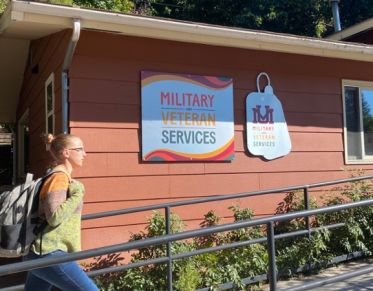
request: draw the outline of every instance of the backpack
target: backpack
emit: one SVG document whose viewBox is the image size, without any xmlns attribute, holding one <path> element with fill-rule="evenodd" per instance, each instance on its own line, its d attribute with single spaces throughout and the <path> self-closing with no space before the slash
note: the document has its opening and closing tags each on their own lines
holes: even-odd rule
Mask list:
<svg viewBox="0 0 373 291">
<path fill-rule="evenodd" d="M 38 212 L 39 204 L 39 193 L 46 179 L 55 172 L 51 171 L 44 177 L 33 180 L 33 175 L 28 173 L 26 177 L 25 183 L 14 187 L 13 189 L 0 193 L 0 257 L 18 257 L 26 255 L 29 251 L 31 244 L 43 230 L 47 224 L 46 221 L 41 219 Z"/>
</svg>

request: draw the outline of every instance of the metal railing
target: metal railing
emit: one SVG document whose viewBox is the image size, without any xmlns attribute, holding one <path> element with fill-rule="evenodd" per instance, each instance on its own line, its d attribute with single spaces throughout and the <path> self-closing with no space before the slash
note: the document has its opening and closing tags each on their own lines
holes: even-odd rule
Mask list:
<svg viewBox="0 0 373 291">
<path fill-rule="evenodd" d="M 369 179 L 373 179 L 373 176 L 363 176 L 347 179 L 343 179 L 320 183 L 261 191 L 218 196 L 187 200 L 106 212 L 84 215 L 82 219 L 93 219 L 159 209 L 165 209 L 166 229 L 166 235 L 134 241 L 78 252 L 57 257 L 51 257 L 0 266 L 0 276 L 16 273 L 69 261 L 79 260 L 120 252 L 135 250 L 156 245 L 166 245 L 166 256 L 148 260 L 136 262 L 121 266 L 110 267 L 89 272 L 89 276 L 95 276 L 107 273 L 116 272 L 147 265 L 165 263 L 168 265 L 167 279 L 167 286 L 168 290 L 173 290 L 172 266 L 173 261 L 209 252 L 217 251 L 230 248 L 240 247 L 252 244 L 267 242 L 267 249 L 269 258 L 268 277 L 270 286 L 270 290 L 276 290 L 277 275 L 276 268 L 275 239 L 308 234 L 319 229 L 312 229 L 309 223 L 307 223 L 307 229 L 290 233 L 274 235 L 274 226 L 275 222 L 279 222 L 288 221 L 299 218 L 305 218 L 307 222 L 310 216 L 322 214 L 354 208 L 373 205 L 373 199 L 314 209 L 309 210 L 309 189 Z M 296 212 L 283 214 L 249 220 L 240 221 L 204 228 L 186 231 L 172 234 L 170 229 L 171 221 L 171 208 L 195 204 L 249 197 L 260 195 L 282 193 L 299 190 L 304 190 L 305 211 Z M 199 236 L 204 236 L 216 233 L 234 230 L 242 228 L 252 227 L 261 225 L 266 225 L 267 229 L 267 237 L 259 238 L 246 241 L 242 241 L 174 255 L 171 251 L 171 244 L 176 241 L 188 239 Z M 339 227 L 344 224 L 335 224 L 322 228 L 332 228 Z M 366 269 L 366 273 L 372 271 Z M 345 278 L 349 278 L 347 274 Z"/>
</svg>

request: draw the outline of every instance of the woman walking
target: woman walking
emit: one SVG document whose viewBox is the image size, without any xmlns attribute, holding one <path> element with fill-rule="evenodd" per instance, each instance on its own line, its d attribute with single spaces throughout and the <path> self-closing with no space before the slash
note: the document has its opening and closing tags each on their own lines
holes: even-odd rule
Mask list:
<svg viewBox="0 0 373 291">
<path fill-rule="evenodd" d="M 45 181 L 41 189 L 39 196 L 39 213 L 42 218 L 46 220 L 47 224 L 42 233 L 33 243 L 29 253 L 24 259 L 27 260 L 45 257 L 53 257 L 81 250 L 81 214 L 83 202 L 84 188 L 83 184 L 70 178 L 74 169 L 81 167 L 86 156 L 83 143 L 79 137 L 68 134 L 61 134 L 56 136 L 49 135 L 46 142 L 50 152 L 55 162 L 52 173 Z M 80 267 L 76 262 L 69 262 L 38 269 L 32 270 L 28 273 L 24 291 L 42 291 L 51 290 L 53 286 L 57 287 L 62 290 L 71 291 L 79 290 L 83 291 L 97 291 L 98 289 L 92 281 Z"/>
</svg>

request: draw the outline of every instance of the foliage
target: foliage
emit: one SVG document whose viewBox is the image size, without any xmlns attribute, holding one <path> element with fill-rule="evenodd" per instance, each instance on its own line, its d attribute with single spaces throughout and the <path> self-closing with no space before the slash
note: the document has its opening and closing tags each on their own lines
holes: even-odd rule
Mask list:
<svg viewBox="0 0 373 291">
<path fill-rule="evenodd" d="M 142 14 L 173 18 L 222 25 L 272 31 L 277 32 L 290 33 L 300 35 L 321 37 L 334 31 L 333 27 L 332 10 L 329 1 L 321 0 L 312 0 L 308 1 L 300 0 L 258 0 L 254 1 L 232 0 L 221 1 L 209 0 L 137 0 L 135 3 L 135 9 Z M 373 5 L 369 4 L 372 0 L 344 0 L 339 3 L 342 26 L 345 28 L 373 16 Z"/>
<path fill-rule="evenodd" d="M 373 108 L 371 109 L 369 104 L 367 101 L 366 97 L 364 95 L 364 90 L 362 94 L 363 98 L 360 100 L 362 101 L 362 105 L 363 121 L 364 133 L 372 133 L 373 131 L 373 117 L 371 113 L 373 109 Z M 370 150 L 368 149 L 367 149 L 368 151 Z"/>
<path fill-rule="evenodd" d="M 218 285 L 227 282 L 234 282 L 236 290 L 245 290 L 241 280 L 247 277 L 265 273 L 268 259 L 265 246 L 256 244 L 243 247 L 208 253 L 179 261 L 174 261 L 173 266 L 174 288 L 181 291 L 195 290 L 202 287 L 210 287 L 210 290 L 217 290 Z M 166 290 L 166 284 L 167 264 L 158 264 L 131 269 L 122 273 L 108 274 L 94 278 L 100 290 Z M 258 228 L 249 228 L 217 235 L 213 235 L 197 238 L 193 240 L 172 243 L 172 253 L 176 254 L 204 248 L 261 237 L 262 233 Z M 131 235 L 131 240 L 140 240 L 165 234 L 165 218 L 158 212 L 154 212 L 152 217 L 148 219 L 148 224 L 145 230 Z M 131 262 L 158 258 L 166 255 L 166 247 L 162 245 L 144 248 L 135 253 L 131 254 Z M 109 265 L 118 265 L 120 261 L 118 255 L 113 255 L 103 258 L 96 258 L 97 262 L 87 265 L 85 269 L 99 269 Z M 232 205 L 233 216 L 235 221 L 253 218 L 252 210 Z M 206 214 L 204 219 L 201 223 L 201 227 L 208 227 L 218 224 L 220 218 L 211 210 Z M 184 230 L 184 224 L 177 215 L 171 214 L 171 231 L 174 233 Z"/>
<path fill-rule="evenodd" d="M 322 267 L 321 263 L 327 261 L 330 256 L 327 251 L 327 244 L 329 240 L 329 232 L 326 230 L 313 233 L 308 237 L 302 236 L 287 238 L 276 241 L 277 255 L 277 263 L 279 271 L 285 276 L 289 276 L 296 272 L 299 267 L 308 264 L 317 264 Z M 283 201 L 280 202 L 276 210 L 276 214 L 281 214 L 304 210 L 305 208 L 304 196 L 303 192 L 297 191 L 287 193 Z M 299 218 L 289 221 L 277 222 L 275 226 L 275 233 L 277 234 L 297 231 L 306 229 L 306 225 L 305 218 Z M 318 227 L 318 220 L 314 217 L 309 217 L 310 227 Z M 316 199 L 310 196 L 309 205 L 309 209 L 316 208 Z M 303 250 L 310 250 L 306 252 Z"/>
<path fill-rule="evenodd" d="M 96 9 L 112 11 L 117 12 L 129 12 L 134 11 L 135 6 L 134 1 L 130 0 L 35 0 L 38 2 L 60 5 L 74 6 L 78 6 L 88 8 L 92 8 Z M 0 16 L 2 13 L 10 0 L 0 0 Z"/>
<path fill-rule="evenodd" d="M 303 192 L 296 191 L 287 193 L 283 201 L 279 203 L 278 207 L 276 209 L 275 214 L 280 214 L 303 210 L 305 209 L 305 205 Z M 306 222 L 305 218 L 299 218 L 288 221 L 276 222 L 275 227 L 275 234 L 297 231 L 306 228 Z M 297 238 L 290 238 L 281 240 L 277 244 L 278 246 L 292 244 L 299 239 Z M 312 197 L 310 197 L 309 204 L 310 209 L 316 208 L 316 200 Z M 311 228 L 317 226 L 317 222 L 316 218 L 309 217 L 309 220 Z"/>
<path fill-rule="evenodd" d="M 133 1 L 129 0 L 72 0 L 74 4 L 83 7 L 90 8 L 94 8 L 104 10 L 108 10 L 118 12 L 128 12 L 133 10 L 134 6 L 134 5 Z"/>
<path fill-rule="evenodd" d="M 373 230 L 373 206 L 368 207 L 361 207 L 349 210 L 342 211 L 324 215 L 320 215 L 319 220 L 320 224 L 325 225 L 340 222 L 344 222 L 345 226 L 332 231 L 331 232 L 329 248 L 336 256 L 347 252 L 362 251 L 370 255 L 373 250 L 373 244 L 372 240 Z M 356 181 L 335 189 L 333 191 L 337 191 L 341 194 L 338 196 L 328 196 L 325 203 L 327 206 L 350 202 L 355 202 L 367 199 L 373 198 L 372 185 L 371 181 L 364 180 L 360 181 Z M 352 176 L 363 174 L 359 171 L 355 173 L 351 173 Z"/>
<path fill-rule="evenodd" d="M 263 30 L 315 37 L 321 37 L 334 32 L 331 6 L 328 0 L 258 0 L 254 1 L 240 0 L 227 0 L 223 1 L 209 0 L 38 0 L 43 2 L 66 5 L 77 5 L 83 7 L 122 12 L 131 12 L 138 14 L 156 16 L 221 25 Z M 346 28 L 373 16 L 373 7 L 370 0 L 344 0 L 339 3 L 342 28 Z M 0 0 L 0 13 L 4 10 L 7 0 Z"/>
<path fill-rule="evenodd" d="M 323 267 L 322 262 L 327 262 L 330 258 L 357 251 L 361 251 L 369 256 L 372 252 L 373 248 L 373 207 L 360 207 L 354 209 L 341 211 L 320 215 L 316 218 L 311 219 L 310 223 L 312 227 L 316 227 L 324 225 L 330 225 L 336 223 L 345 223 L 344 226 L 329 231 L 325 230 L 313 233 L 310 237 L 310 240 L 304 237 L 295 237 L 276 241 L 276 246 L 278 251 L 277 258 L 279 270 L 285 274 L 289 275 L 300 266 L 311 263 Z M 331 190 L 331 195 L 324 196 L 324 206 L 330 206 L 373 198 L 372 185 L 370 181 L 363 180 L 349 183 L 342 187 L 338 187 Z M 289 192 L 276 210 L 277 214 L 303 210 L 304 208 L 304 202 L 303 193 L 299 192 Z M 276 225 L 276 233 L 285 233 L 305 229 L 305 223 L 304 219 L 298 219 L 287 222 L 281 222 Z M 309 205 L 312 208 L 316 207 L 316 201 L 312 198 Z M 364 174 L 360 171 L 351 174 L 352 177 Z M 305 248 L 309 251 L 304 252 Z"/>
<path fill-rule="evenodd" d="M 311 227 L 315 227 L 342 222 L 347 223 L 344 227 L 331 230 L 319 230 L 312 233 L 287 239 L 276 240 L 276 257 L 277 267 L 281 276 L 290 276 L 299 271 L 299 267 L 312 265 L 317 270 L 326 266 L 330 259 L 336 256 L 356 251 L 362 251 L 369 255 L 373 249 L 373 206 L 321 215 L 310 220 Z M 174 289 L 185 291 L 194 290 L 207 287 L 211 290 L 218 290 L 218 286 L 223 283 L 232 282 L 234 286 L 233 290 L 253 290 L 261 287 L 256 285 L 248 287 L 242 283 L 242 279 L 266 273 L 268 266 L 268 256 L 265 244 L 252 244 L 244 246 L 206 253 L 181 260 L 174 261 L 172 266 Z M 95 279 L 101 290 L 166 290 L 167 264 L 155 264 L 147 266 L 131 269 L 125 272 L 100 276 Z M 172 255 L 245 241 L 265 237 L 264 229 L 257 227 L 249 227 L 171 243 Z M 358 181 L 332 190 L 333 195 L 324 198 L 324 205 L 330 205 L 339 204 L 351 201 L 358 201 L 373 197 L 371 181 Z M 165 234 L 165 219 L 159 212 L 155 212 L 148 220 L 148 224 L 144 231 L 132 234 L 131 240 L 140 240 Z M 303 192 L 289 192 L 278 206 L 276 210 L 276 214 L 287 213 L 304 209 Z M 162 257 L 166 255 L 166 245 L 160 245 L 143 248 L 131 254 L 131 262 L 135 262 Z M 303 218 L 276 224 L 275 229 L 276 234 L 305 230 L 305 222 Z M 103 258 L 96 258 L 97 262 L 89 264 L 86 269 L 97 269 L 110 265 L 116 266 L 120 264 L 122 259 L 117 255 L 110 255 Z M 230 207 L 235 222 L 252 219 L 254 214 L 251 209 L 235 205 Z M 209 211 L 199 225 L 203 228 L 218 225 L 221 218 L 213 211 Z M 176 214 L 171 214 L 171 229 L 172 233 L 183 231 L 185 224 Z M 316 199 L 310 199 L 310 208 L 316 207 Z M 336 191 L 340 194 L 335 195 Z"/>
<path fill-rule="evenodd" d="M 220 234 L 219 234 L 214 233 L 209 235 L 197 237 L 195 240 L 195 245 L 196 243 L 197 248 L 205 248 L 214 246 L 214 244 L 220 244 L 221 241 Z M 201 227 L 211 227 L 219 224 L 220 218 L 220 217 L 216 215 L 214 211 L 210 210 L 206 215 L 205 213 L 204 218 L 200 224 Z"/>
<path fill-rule="evenodd" d="M 201 287 L 210 287 L 210 290 L 218 290 L 217 287 L 220 283 L 233 282 L 237 290 L 245 290 L 241 279 L 253 276 L 258 275 L 266 271 L 268 259 L 266 250 L 264 246 L 260 244 L 255 244 L 243 247 L 228 249 L 221 251 L 206 254 L 195 257 L 196 263 L 199 268 L 201 275 Z M 244 229 L 235 230 L 209 237 L 209 239 L 205 240 L 195 239 L 196 249 L 228 244 L 241 241 L 244 241 L 263 236 L 263 233 L 257 228 L 248 228 Z M 253 215 L 253 210 L 246 208 L 241 208 L 236 205 L 229 208 L 233 213 L 234 221 L 247 220 L 251 219 Z M 205 217 L 205 220 L 200 224 L 204 227 L 208 227 L 216 224 L 219 220 L 218 216 L 211 210 Z"/>
<path fill-rule="evenodd" d="M 166 284 L 167 264 L 156 264 L 154 265 L 146 266 L 129 270 L 123 278 L 123 290 L 142 290 L 146 289 L 157 290 L 166 290 L 167 282 Z M 158 236 L 166 234 L 166 225 L 164 216 L 158 212 L 154 212 L 152 217 L 148 219 L 148 225 L 145 230 L 131 236 L 131 241 L 144 239 Z M 166 255 L 166 245 L 159 245 L 141 249 L 136 253 L 132 254 L 131 262 L 137 262 L 142 260 L 159 258 Z M 189 260 L 181 260 L 173 263 L 173 272 L 175 277 L 180 274 L 184 274 L 183 271 L 187 270 L 186 275 L 190 277 L 194 276 L 193 270 L 194 266 Z M 175 256 L 175 254 L 187 252 L 191 250 L 191 245 L 187 242 L 176 242 L 171 244 L 171 251 Z M 184 222 L 175 214 L 171 214 L 171 233 L 176 233 L 182 231 L 185 226 Z M 199 279 L 188 279 L 178 283 L 179 286 L 184 284 L 186 280 L 191 284 Z"/>
<path fill-rule="evenodd" d="M 327 230 L 323 230 L 312 233 L 309 238 L 303 236 L 296 239 L 290 243 L 284 244 L 277 249 L 277 266 L 282 276 L 290 276 L 297 272 L 299 267 L 311 264 L 315 266 L 315 270 L 326 266 L 329 259 L 333 257 L 328 251 L 329 233 Z"/>
<path fill-rule="evenodd" d="M 340 16 L 342 25 L 342 29 L 353 25 L 371 17 L 373 17 L 373 6 L 371 0 L 344 0 L 339 2 L 340 12 Z"/>
<path fill-rule="evenodd" d="M 94 257 L 93 259 L 94 261 L 84 265 L 85 271 L 91 270 L 91 271 L 120 265 L 123 259 L 119 254 L 110 254 L 106 256 Z M 100 290 L 102 289 L 109 290 L 120 290 L 122 284 L 121 279 L 122 273 L 109 273 L 95 277 L 95 281 Z"/>
<path fill-rule="evenodd" d="M 0 16 L 1 16 L 7 5 L 9 0 L 0 0 Z"/>
</svg>

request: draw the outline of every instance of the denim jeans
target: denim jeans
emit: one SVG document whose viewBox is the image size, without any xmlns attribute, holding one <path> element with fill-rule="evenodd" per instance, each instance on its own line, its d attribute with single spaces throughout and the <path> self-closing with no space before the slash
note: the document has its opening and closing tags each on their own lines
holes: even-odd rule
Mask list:
<svg viewBox="0 0 373 291">
<path fill-rule="evenodd" d="M 28 272 L 24 291 L 47 291 L 51 290 L 53 286 L 65 291 L 98 291 L 98 289 L 94 283 L 80 267 L 76 262 L 68 262 L 39 269 L 35 269 Z M 30 260 L 40 258 L 63 255 L 67 253 L 57 249 L 56 251 L 40 256 L 30 251 L 28 255 L 23 260 Z"/>
</svg>

